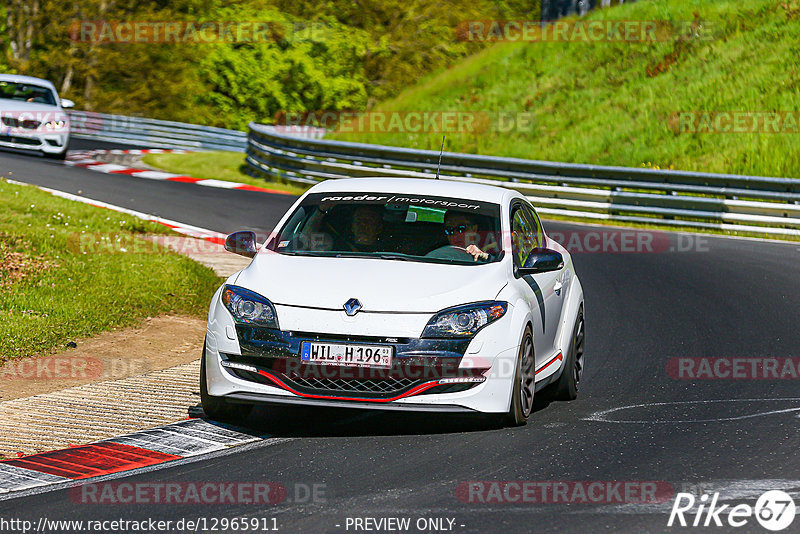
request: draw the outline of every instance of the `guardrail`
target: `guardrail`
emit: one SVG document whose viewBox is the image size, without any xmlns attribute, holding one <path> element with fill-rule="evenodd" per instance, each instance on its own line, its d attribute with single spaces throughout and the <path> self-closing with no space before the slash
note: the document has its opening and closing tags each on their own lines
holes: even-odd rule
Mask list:
<svg viewBox="0 0 800 534">
<path fill-rule="evenodd" d="M 83 111 L 69 111 L 71 126 L 71 135 L 78 138 L 92 139 L 157 148 L 163 148 L 203 150 L 219 150 L 244 152 L 247 145 L 247 132 L 177 122 Z"/>
<path fill-rule="evenodd" d="M 504 186 L 524 193 L 544 216 L 560 216 L 590 220 L 604 220 L 741 231 L 762 235 L 800 235 L 800 179 L 779 178 L 561 163 L 445 152 L 442 157 L 440 179 Z M 273 127 L 251 123 L 246 158 L 250 174 L 268 179 L 309 184 L 323 180 L 362 176 L 434 178 L 439 155 L 436 151 L 421 150 L 318 139 L 299 139 L 278 131 Z"/>
</svg>

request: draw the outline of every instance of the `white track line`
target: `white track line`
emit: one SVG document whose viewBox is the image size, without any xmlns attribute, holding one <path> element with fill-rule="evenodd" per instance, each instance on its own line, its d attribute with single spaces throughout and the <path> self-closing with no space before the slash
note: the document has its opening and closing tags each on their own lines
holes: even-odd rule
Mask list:
<svg viewBox="0 0 800 534">
<path fill-rule="evenodd" d="M 155 222 L 169 227 L 175 231 L 181 234 L 218 243 L 225 240 L 226 235 L 215 231 L 168 219 L 163 218 L 100 201 L 45 187 L 12 180 L 5 180 L 13 185 L 32 186 L 56 196 L 94 206 L 104 208 L 134 216 L 141 219 Z"/>
</svg>

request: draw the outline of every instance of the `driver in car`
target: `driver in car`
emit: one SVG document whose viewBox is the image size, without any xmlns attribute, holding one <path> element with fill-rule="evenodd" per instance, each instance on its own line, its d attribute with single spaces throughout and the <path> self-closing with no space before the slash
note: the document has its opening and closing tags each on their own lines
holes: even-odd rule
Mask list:
<svg viewBox="0 0 800 534">
<path fill-rule="evenodd" d="M 444 220 L 444 231 L 450 245 L 455 247 L 464 248 L 466 252 L 473 256 L 475 261 L 487 261 L 493 258 L 493 255 L 480 249 L 475 243 L 479 241 L 478 223 L 467 213 L 448 210 L 445 215 Z"/>
<path fill-rule="evenodd" d="M 380 247 L 379 238 L 383 229 L 383 217 L 384 211 L 382 206 L 376 205 L 361 205 L 356 208 L 352 216 L 351 231 L 353 236 L 352 247 L 359 252 L 374 252 L 378 251 Z"/>
</svg>

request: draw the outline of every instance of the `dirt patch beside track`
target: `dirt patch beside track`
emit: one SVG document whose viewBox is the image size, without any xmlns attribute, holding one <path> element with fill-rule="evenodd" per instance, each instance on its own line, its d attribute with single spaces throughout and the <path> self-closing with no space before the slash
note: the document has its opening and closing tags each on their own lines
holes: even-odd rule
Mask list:
<svg viewBox="0 0 800 534">
<path fill-rule="evenodd" d="M 182 365 L 198 359 L 201 354 L 206 327 L 206 319 L 188 316 L 168 315 L 146 319 L 141 326 L 105 332 L 93 338 L 77 341 L 77 346 L 53 355 L 11 360 L 0 366 L 0 402 L 57 391 L 67 388 L 101 381 L 116 380 Z"/>
</svg>

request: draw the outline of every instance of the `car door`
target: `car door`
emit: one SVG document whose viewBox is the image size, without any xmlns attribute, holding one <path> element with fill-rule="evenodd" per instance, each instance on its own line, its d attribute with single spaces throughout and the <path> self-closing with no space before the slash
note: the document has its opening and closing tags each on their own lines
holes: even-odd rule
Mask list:
<svg viewBox="0 0 800 534">
<path fill-rule="evenodd" d="M 568 280 L 565 263 L 563 267 L 557 271 L 535 275 L 540 279 L 540 284 L 544 294 L 546 323 L 545 328 L 545 336 L 547 340 L 550 354 L 554 355 L 560 350 L 559 341 L 559 333 L 561 322 Z M 533 207 L 529 204 L 524 203 L 524 209 L 534 225 L 535 229 L 536 247 L 546 247 L 544 232 L 541 222 Z"/>
<path fill-rule="evenodd" d="M 516 270 L 523 265 L 530 254 L 535 254 L 537 248 L 543 246 L 543 234 L 540 221 L 531 208 L 520 200 L 512 203 L 511 212 L 512 251 L 514 266 L 514 275 L 520 291 L 528 302 L 532 311 L 534 344 L 537 370 L 554 358 L 556 347 L 556 336 L 560 320 L 563 291 L 556 292 L 558 282 L 560 282 L 563 270 L 533 275 L 520 276 Z"/>
</svg>

